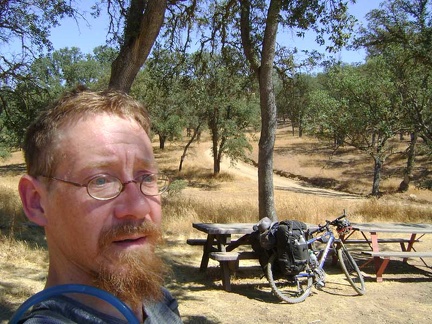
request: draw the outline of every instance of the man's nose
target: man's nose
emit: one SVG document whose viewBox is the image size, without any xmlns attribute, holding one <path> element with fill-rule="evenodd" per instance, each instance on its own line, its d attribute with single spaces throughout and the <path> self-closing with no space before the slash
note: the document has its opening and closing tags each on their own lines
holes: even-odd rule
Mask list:
<svg viewBox="0 0 432 324">
<path fill-rule="evenodd" d="M 134 218 L 145 218 L 146 215 L 149 215 L 151 208 L 151 199 L 155 199 L 157 197 L 152 197 L 146 196 L 142 193 L 140 187 L 140 183 L 134 180 L 130 180 L 130 181 L 123 183 L 122 191 L 116 199 L 115 216 L 119 218 L 125 218 L 123 217 Z"/>
</svg>

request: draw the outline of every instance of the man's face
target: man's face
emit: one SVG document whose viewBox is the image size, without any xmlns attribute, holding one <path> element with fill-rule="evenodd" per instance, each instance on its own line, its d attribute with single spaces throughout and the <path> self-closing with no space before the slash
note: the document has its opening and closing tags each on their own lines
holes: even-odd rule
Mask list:
<svg viewBox="0 0 432 324">
<path fill-rule="evenodd" d="M 123 261 L 135 256 L 150 256 L 159 237 L 154 228 L 160 229 L 161 217 L 160 196 L 144 196 L 139 189 L 139 184 L 131 183 L 126 185 L 123 192 L 116 198 L 106 201 L 99 201 L 89 196 L 85 187 L 79 187 L 53 180 L 49 188 L 41 198 L 41 203 L 46 219 L 45 229 L 50 253 L 50 270 L 53 270 L 63 283 L 69 277 L 71 282 L 85 283 L 90 284 L 96 274 L 103 271 L 121 276 L 128 276 L 130 265 Z M 62 130 L 56 152 L 62 155 L 54 176 L 58 178 L 84 184 L 96 174 L 110 174 L 125 182 L 134 179 L 140 175 L 157 172 L 150 140 L 147 134 L 136 122 L 104 114 L 90 117 Z M 148 224 L 152 225 L 150 230 L 146 229 Z"/>
</svg>

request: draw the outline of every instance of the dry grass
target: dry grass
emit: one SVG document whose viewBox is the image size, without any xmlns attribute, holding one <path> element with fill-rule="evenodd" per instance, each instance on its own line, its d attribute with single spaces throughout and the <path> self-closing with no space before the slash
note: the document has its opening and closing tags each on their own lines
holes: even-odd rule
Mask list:
<svg viewBox="0 0 432 324">
<path fill-rule="evenodd" d="M 275 168 L 278 173 L 285 173 L 290 177 L 302 178 L 304 182 L 319 184 L 338 183 L 333 188 L 344 187 L 346 192 L 353 192 L 364 196 L 359 199 L 345 200 L 279 190 L 275 190 L 275 207 L 279 219 L 300 219 L 310 223 L 318 223 L 339 215 L 346 209 L 352 221 L 389 221 L 430 222 L 432 218 L 432 210 L 430 206 L 432 199 L 432 191 L 412 188 L 406 194 L 387 194 L 379 199 L 365 197 L 371 186 L 370 174 L 364 170 L 372 168 L 369 156 L 362 156 L 352 149 L 346 148 L 336 154 L 327 146 L 313 139 L 292 137 L 286 129 L 279 129 L 275 150 Z M 182 151 L 178 146 L 171 145 L 166 152 L 155 151 L 162 159 L 161 168 L 168 171 L 172 177 L 186 180 L 190 185 L 181 195 L 164 201 L 164 212 L 167 229 L 170 233 L 187 236 L 192 230 L 190 222 L 256 222 L 258 218 L 258 201 L 257 184 L 236 174 L 235 169 L 223 169 L 224 175 L 218 180 L 212 176 L 212 161 L 204 158 L 204 151 L 211 147 L 205 136 L 202 142 L 191 146 L 188 157 L 183 164 L 182 173 L 176 172 Z M 395 172 L 390 176 L 387 171 L 382 182 L 383 190 L 392 191 L 401 178 Z M 424 158 L 417 166 L 418 170 L 427 170 L 430 166 Z M 257 160 L 257 142 L 251 156 L 251 160 Z M 404 161 L 400 161 L 391 169 L 397 169 L 403 166 Z M 361 168 L 357 173 L 355 167 Z M 170 159 L 165 158 L 169 155 Z"/>
</svg>

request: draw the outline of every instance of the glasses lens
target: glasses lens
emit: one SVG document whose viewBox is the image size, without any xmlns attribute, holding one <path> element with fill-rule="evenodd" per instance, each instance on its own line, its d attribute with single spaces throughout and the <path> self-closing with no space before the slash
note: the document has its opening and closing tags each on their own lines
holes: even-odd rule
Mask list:
<svg viewBox="0 0 432 324">
<path fill-rule="evenodd" d="M 107 175 L 98 175 L 93 178 L 89 181 L 87 186 L 87 190 L 90 196 L 96 199 L 103 200 L 111 199 L 118 196 L 122 189 L 122 184 L 120 180 L 113 176 Z"/>
<path fill-rule="evenodd" d="M 160 174 L 149 174 L 151 175 L 146 175 L 142 177 L 141 184 L 141 190 L 143 194 L 151 196 L 152 195 L 157 195 L 162 193 L 166 191 L 168 187 L 169 183 L 169 179 L 167 176 Z"/>
</svg>

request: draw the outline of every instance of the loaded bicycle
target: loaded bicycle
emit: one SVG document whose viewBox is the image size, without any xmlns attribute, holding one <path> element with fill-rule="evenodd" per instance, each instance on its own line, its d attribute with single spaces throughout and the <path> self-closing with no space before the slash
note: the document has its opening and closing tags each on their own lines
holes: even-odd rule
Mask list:
<svg viewBox="0 0 432 324">
<path fill-rule="evenodd" d="M 269 244 L 273 247 L 267 251 L 269 257 L 264 269 L 265 273 L 274 294 L 281 300 L 291 304 L 302 302 L 310 295 L 313 285 L 318 289 L 322 289 L 325 285 L 326 279 L 326 274 L 324 270 L 326 259 L 331 250 L 337 258 L 342 269 L 349 283 L 358 295 L 363 295 L 365 292 L 365 286 L 364 279 L 355 261 L 341 240 L 335 237 L 333 230 L 334 227 L 340 235 L 346 235 L 351 231 L 351 227 L 344 210 L 342 215 L 331 221 L 326 220 L 325 224 L 310 228 L 305 231 L 306 240 L 302 242 L 302 236 L 299 243 L 297 238 L 295 244 L 301 249 L 305 250 L 308 256 L 296 261 L 296 267 L 300 267 L 298 273 L 294 272 L 281 271 L 281 265 L 280 263 L 281 253 L 277 251 L 279 244 Z M 265 244 L 263 245 L 267 248 L 270 246 Z M 270 227 L 267 232 L 271 233 Z M 272 223 L 271 227 L 275 227 Z"/>
</svg>

